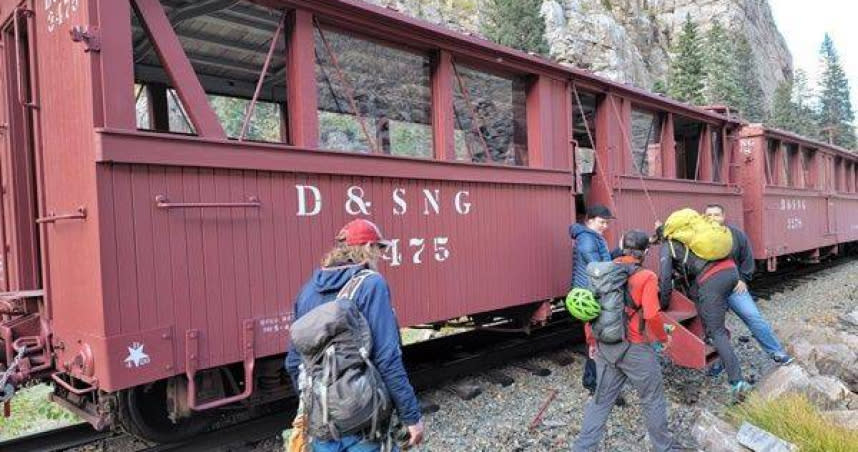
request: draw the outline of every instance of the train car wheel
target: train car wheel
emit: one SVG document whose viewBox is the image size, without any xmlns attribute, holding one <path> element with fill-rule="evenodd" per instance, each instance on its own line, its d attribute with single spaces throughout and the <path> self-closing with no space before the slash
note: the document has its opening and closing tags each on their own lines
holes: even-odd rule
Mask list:
<svg viewBox="0 0 858 452">
<path fill-rule="evenodd" d="M 208 428 L 214 420 L 214 416 L 197 413 L 187 418 L 181 419 L 176 422 L 171 420 L 167 404 L 167 380 L 162 380 L 148 385 L 143 385 L 121 391 L 118 398 L 119 404 L 120 422 L 123 429 L 128 433 L 145 440 L 160 443 L 172 443 L 185 440 L 202 432 Z"/>
</svg>

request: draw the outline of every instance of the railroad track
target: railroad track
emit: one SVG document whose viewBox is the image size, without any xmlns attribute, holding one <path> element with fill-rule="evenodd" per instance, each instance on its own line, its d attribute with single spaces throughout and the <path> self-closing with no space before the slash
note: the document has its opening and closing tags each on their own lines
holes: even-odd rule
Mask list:
<svg viewBox="0 0 858 452">
<path fill-rule="evenodd" d="M 60 451 L 93 443 L 115 435 L 111 431 L 98 432 L 87 423 L 83 423 L 21 437 L 0 443 L 0 452 L 31 452 Z"/>
<path fill-rule="evenodd" d="M 539 353 L 578 343 L 583 340 L 582 327 L 561 315 L 561 320 L 527 335 L 520 333 L 511 334 L 477 330 L 425 341 L 407 346 L 404 350 L 404 357 L 412 383 L 417 391 L 439 386 L 442 382 L 471 374 L 480 374 L 509 362 L 532 357 Z M 202 434 L 187 442 L 152 446 L 141 450 L 149 452 L 174 451 L 209 451 L 242 450 L 261 441 L 278 436 L 289 424 L 294 414 L 294 403 L 277 411 Z M 11 451 L 61 451 L 120 436 L 120 433 L 95 431 L 87 423 L 49 431 L 0 443 L 0 452 Z M 439 409 L 436 405 L 426 404 L 421 407 L 426 413 Z"/>
</svg>

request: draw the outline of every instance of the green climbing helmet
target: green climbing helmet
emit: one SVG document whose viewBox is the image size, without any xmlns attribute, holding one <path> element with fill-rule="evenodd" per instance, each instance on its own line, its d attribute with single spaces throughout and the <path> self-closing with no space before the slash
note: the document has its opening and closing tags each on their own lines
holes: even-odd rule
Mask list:
<svg viewBox="0 0 858 452">
<path fill-rule="evenodd" d="M 574 288 L 567 295 L 565 305 L 571 316 L 581 321 L 588 322 L 598 317 L 602 308 L 591 291 L 581 288 Z"/>
</svg>

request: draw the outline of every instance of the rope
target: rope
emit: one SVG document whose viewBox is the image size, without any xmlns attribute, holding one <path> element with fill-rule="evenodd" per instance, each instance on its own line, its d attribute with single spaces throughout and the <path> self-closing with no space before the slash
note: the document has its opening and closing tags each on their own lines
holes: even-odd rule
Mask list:
<svg viewBox="0 0 858 452">
<path fill-rule="evenodd" d="M 597 154 L 594 148 L 594 167 L 599 175 L 598 180 L 600 180 L 605 190 L 608 194 L 610 203 L 615 212 L 617 211 L 612 189 L 609 186 L 607 182 L 606 177 L 598 161 Z M 573 91 L 580 115 L 589 139 L 591 145 L 595 148 L 596 144 L 590 129 L 588 121 L 583 108 L 577 88 L 574 82 L 572 84 Z"/>
<path fill-rule="evenodd" d="M 616 105 L 614 98 L 610 97 L 611 104 L 621 130 L 622 135 L 625 137 L 626 143 L 629 147 L 631 153 L 632 146 L 631 139 L 626 130 L 624 123 Z M 642 174 L 638 174 L 639 181 L 644 192 L 651 212 L 653 217 L 656 222 L 659 220 L 652 198 L 646 186 L 646 184 Z"/>
<path fill-rule="evenodd" d="M 285 25 L 286 13 L 283 12 L 277 28 L 272 39 L 265 61 L 260 74 L 254 94 L 245 114 L 241 131 L 237 141 L 243 141 L 246 135 L 248 127 L 249 127 L 250 119 L 255 109 L 260 92 L 262 87 L 279 37 Z"/>
<path fill-rule="evenodd" d="M 453 59 L 452 64 L 453 71 L 467 107 L 471 115 L 471 132 L 476 134 L 479 138 L 484 148 L 487 162 L 491 157 L 490 151 L 487 143 L 484 138 L 480 127 L 485 128 L 485 123 L 478 114 L 471 101 L 468 92 L 460 75 L 455 61 Z M 479 122 L 478 127 L 475 131 L 474 129 L 474 124 Z M 473 154 L 470 155 L 473 161 Z M 470 147 L 467 151 L 471 152 Z M 467 142 L 467 138 L 465 138 L 466 144 Z"/>
<path fill-rule="evenodd" d="M 338 77 L 346 90 L 349 102 L 355 115 L 358 119 L 362 130 L 368 141 L 372 152 L 377 153 L 381 152 L 376 143 L 369 133 L 365 120 L 358 110 L 353 88 L 345 76 L 334 52 L 330 45 L 322 28 L 319 24 L 318 19 L 314 17 L 314 25 L 317 30 L 335 69 Z"/>
</svg>

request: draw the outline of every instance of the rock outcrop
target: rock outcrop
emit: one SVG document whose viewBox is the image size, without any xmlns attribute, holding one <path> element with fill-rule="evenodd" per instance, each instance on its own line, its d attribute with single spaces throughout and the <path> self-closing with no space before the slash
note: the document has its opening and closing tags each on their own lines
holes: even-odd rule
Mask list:
<svg viewBox="0 0 858 452">
<path fill-rule="evenodd" d="M 770 101 L 777 86 L 792 70 L 792 58 L 785 42 L 776 26 L 767 0 L 544 0 L 540 11 L 546 22 L 546 37 L 551 49 L 551 57 L 558 61 L 590 70 L 614 80 L 650 90 L 656 81 L 666 79 L 671 46 L 688 14 L 705 31 L 716 18 L 734 35 L 743 35 L 750 43 L 765 97 Z M 401 12 L 464 32 L 479 33 L 481 18 L 485 11 L 484 0 L 364 0 L 369 2 L 397 9 Z"/>
</svg>

